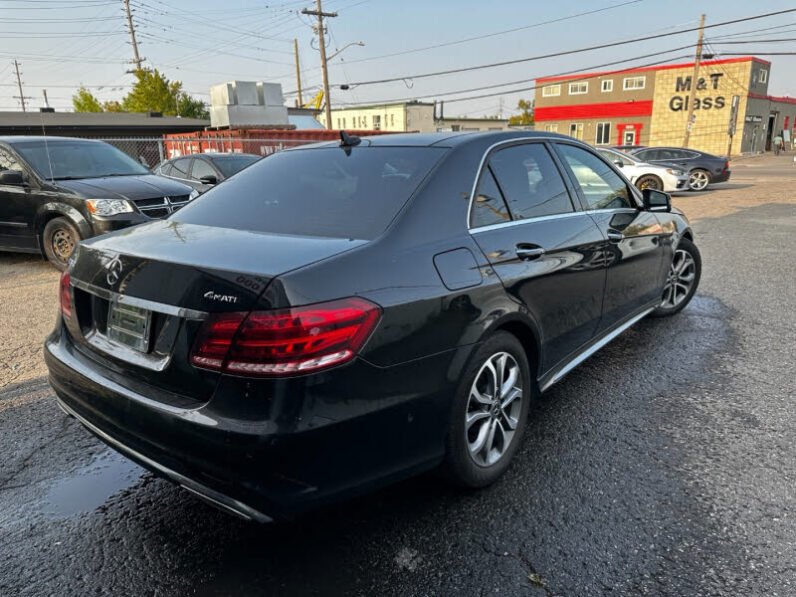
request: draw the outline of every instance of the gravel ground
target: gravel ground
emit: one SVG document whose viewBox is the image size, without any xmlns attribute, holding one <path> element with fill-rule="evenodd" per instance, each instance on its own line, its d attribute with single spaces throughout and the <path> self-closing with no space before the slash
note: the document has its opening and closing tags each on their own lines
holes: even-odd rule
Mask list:
<svg viewBox="0 0 796 597">
<path fill-rule="evenodd" d="M 702 194 L 686 194 L 674 200 L 693 220 L 705 267 L 700 292 L 690 307 L 672 320 L 644 320 L 550 390 L 535 408 L 515 465 L 501 482 L 483 491 L 462 494 L 428 475 L 286 525 L 261 526 L 243 523 L 213 510 L 113 453 L 57 410 L 43 375 L 40 348 L 56 310 L 57 273 L 31 257 L 0 256 L 0 298 L 7 307 L 0 314 L 0 450 L 0 595 L 348 595 L 684 595 L 793 595 L 796 591 L 796 497 L 794 493 L 796 428 L 796 262 L 789 257 L 796 249 L 796 173 L 790 155 L 735 161 L 732 182 Z"/>
</svg>

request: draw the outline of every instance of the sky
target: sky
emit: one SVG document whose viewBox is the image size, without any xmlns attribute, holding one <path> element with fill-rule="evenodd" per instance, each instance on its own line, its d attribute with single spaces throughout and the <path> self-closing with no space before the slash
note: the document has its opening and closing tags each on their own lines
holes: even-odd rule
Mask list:
<svg viewBox="0 0 796 597">
<path fill-rule="evenodd" d="M 794 0 L 579 0 L 325 0 L 322 8 L 339 14 L 328 22 L 327 52 L 331 54 L 356 41 L 329 62 L 332 106 L 402 99 L 444 100 L 446 116 L 512 115 L 520 98 L 532 98 L 534 78 L 582 70 L 606 70 L 601 65 L 624 60 L 613 69 L 659 61 L 689 62 L 694 48 L 674 50 L 695 43 L 697 32 L 687 32 L 642 42 L 454 74 L 417 78 L 421 74 L 550 54 L 649 35 L 678 32 L 698 26 L 699 14 L 706 13 L 706 25 L 796 7 Z M 320 61 L 312 18 L 299 13 L 304 8 L 314 8 L 314 0 L 130 0 L 140 47 L 146 66 L 155 67 L 195 96 L 208 102 L 210 85 L 232 80 L 258 80 L 281 83 L 288 104 L 294 105 L 296 85 L 292 39 L 298 39 L 305 103 L 321 88 Z M 33 110 L 44 105 L 43 90 L 47 89 L 50 105 L 60 111 L 71 109 L 71 96 L 82 83 L 102 100 L 121 99 L 130 88 L 132 52 L 122 0 L 0 0 L 0 110 L 20 110 L 13 60 L 20 60 L 25 100 Z M 796 12 L 706 30 L 707 50 L 719 55 L 730 52 L 748 53 L 772 61 L 769 94 L 796 96 L 796 56 L 768 56 L 764 52 L 796 52 L 796 16 Z M 377 84 L 367 83 L 392 77 L 402 80 Z M 640 56 L 669 50 L 673 51 L 645 59 Z M 450 93 L 490 86 L 487 90 Z"/>
</svg>

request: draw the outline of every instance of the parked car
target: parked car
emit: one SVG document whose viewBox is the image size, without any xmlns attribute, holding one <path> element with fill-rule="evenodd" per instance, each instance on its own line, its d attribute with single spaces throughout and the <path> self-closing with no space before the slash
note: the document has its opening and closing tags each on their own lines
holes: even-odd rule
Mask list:
<svg viewBox="0 0 796 597">
<path fill-rule="evenodd" d="M 627 151 L 631 151 L 647 147 L 643 145 L 629 145 L 618 145 L 612 146 L 609 148 L 625 152 Z"/>
<path fill-rule="evenodd" d="M 605 148 L 598 148 L 598 152 L 603 157 L 621 168 L 624 175 L 641 190 L 648 188 L 667 192 L 671 192 L 688 190 L 688 184 L 689 178 L 685 171 L 674 165 L 656 164 L 648 164 L 629 154 Z"/>
<path fill-rule="evenodd" d="M 262 158 L 255 154 L 239 153 L 204 153 L 173 158 L 163 163 L 156 169 L 156 173 L 162 176 L 173 179 L 188 185 L 201 193 L 206 191 L 222 181 Z"/>
<path fill-rule="evenodd" d="M 261 522 L 281 518 L 439 466 L 457 483 L 474 488 L 491 484 L 505 471 L 519 447 L 531 401 L 642 317 L 676 314 L 690 302 L 700 280 L 701 260 L 688 222 L 663 192 L 636 189 L 591 147 L 563 135 L 527 132 L 376 136 L 290 149 L 264 159 L 204 194 L 170 218 L 81 243 L 60 284 L 60 318 L 44 349 L 50 378 L 62 409 L 115 449 L 227 511 Z"/>
<path fill-rule="evenodd" d="M 114 147 L 102 141 L 53 137 L 0 137 L 0 250 L 22 252 L 43 253 L 56 268 L 63 269 L 79 240 L 169 215 L 191 199 L 192 189 L 185 185 L 156 176 L 136 161 Z"/>
<path fill-rule="evenodd" d="M 673 164 L 689 172 L 689 188 L 693 191 L 701 191 L 706 189 L 709 184 L 726 182 L 730 177 L 729 161 L 725 158 L 695 150 L 672 147 L 650 147 L 633 150 L 629 153 L 644 161 L 650 163 L 662 163 Z"/>
</svg>

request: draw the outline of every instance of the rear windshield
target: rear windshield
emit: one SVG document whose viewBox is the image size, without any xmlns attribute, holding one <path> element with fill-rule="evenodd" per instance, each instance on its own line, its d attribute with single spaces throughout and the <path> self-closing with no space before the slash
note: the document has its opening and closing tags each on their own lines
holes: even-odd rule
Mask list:
<svg viewBox="0 0 796 597">
<path fill-rule="evenodd" d="M 224 183 L 212 189 L 175 214 L 171 219 L 186 223 L 273 233 L 371 240 L 382 233 L 446 150 L 441 148 L 415 147 L 356 147 L 347 152 L 337 147 L 320 148 L 280 152 L 259 161 Z"/>
<path fill-rule="evenodd" d="M 236 156 L 232 157 L 226 157 L 214 160 L 214 164 L 222 173 L 225 177 L 229 177 L 245 168 L 260 159 L 259 156 Z"/>
</svg>

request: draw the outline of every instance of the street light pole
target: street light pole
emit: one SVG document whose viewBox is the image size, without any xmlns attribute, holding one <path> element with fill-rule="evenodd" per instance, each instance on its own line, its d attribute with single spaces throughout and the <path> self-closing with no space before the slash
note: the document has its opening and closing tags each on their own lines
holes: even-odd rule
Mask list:
<svg viewBox="0 0 796 597">
<path fill-rule="evenodd" d="M 336 12 L 323 12 L 322 7 L 322 0 L 316 0 L 316 10 L 303 9 L 301 14 L 316 16 L 318 20 L 318 30 L 322 73 L 325 102 L 326 128 L 331 129 L 332 127 L 330 94 L 327 63 L 325 35 L 325 31 L 323 21 L 323 17 L 332 18 L 338 16 Z"/>
</svg>

